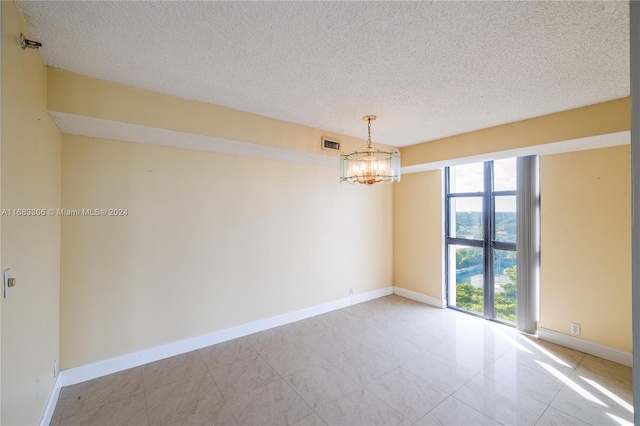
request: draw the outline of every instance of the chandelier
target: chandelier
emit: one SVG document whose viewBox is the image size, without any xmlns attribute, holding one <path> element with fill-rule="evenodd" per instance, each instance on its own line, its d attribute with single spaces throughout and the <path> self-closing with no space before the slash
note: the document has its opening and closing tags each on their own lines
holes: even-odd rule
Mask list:
<svg viewBox="0 0 640 426">
<path fill-rule="evenodd" d="M 367 115 L 362 118 L 368 122 L 368 131 L 367 148 L 361 151 L 355 151 L 348 155 L 342 154 L 340 157 L 340 183 L 344 182 L 365 184 L 370 185 L 377 183 L 388 183 L 399 182 L 401 173 L 400 154 L 396 148 L 390 152 L 372 148 L 371 143 L 371 121 L 376 119 L 376 115 Z"/>
</svg>

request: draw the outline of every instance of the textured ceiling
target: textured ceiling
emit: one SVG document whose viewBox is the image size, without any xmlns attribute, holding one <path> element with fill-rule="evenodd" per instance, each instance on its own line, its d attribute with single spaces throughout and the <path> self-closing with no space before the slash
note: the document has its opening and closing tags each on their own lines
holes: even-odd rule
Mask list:
<svg viewBox="0 0 640 426">
<path fill-rule="evenodd" d="M 373 140 L 390 145 L 403 146 L 617 98 L 629 96 L 629 15 L 627 2 L 160 2 L 19 1 L 19 7 L 35 39 L 45 44 L 41 52 L 47 65 L 82 74 L 189 99 L 194 99 L 362 138 L 366 137 L 366 127 L 360 117 L 371 112 L 379 116 L 373 127 Z"/>
</svg>

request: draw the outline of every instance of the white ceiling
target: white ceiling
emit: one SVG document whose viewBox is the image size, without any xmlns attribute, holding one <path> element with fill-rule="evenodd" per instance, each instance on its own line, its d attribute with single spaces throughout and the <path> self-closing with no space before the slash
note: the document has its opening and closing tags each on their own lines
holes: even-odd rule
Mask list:
<svg viewBox="0 0 640 426">
<path fill-rule="evenodd" d="M 18 5 L 34 37 L 45 46 L 40 50 L 47 65 L 86 75 L 190 99 L 194 99 L 366 139 L 366 126 L 360 116 L 373 113 L 379 116 L 372 129 L 373 140 L 390 145 L 403 146 L 609 100 L 629 95 L 629 2 L 183 2 L 143 1 L 118 2 L 96 1 L 18 1 Z"/>
</svg>

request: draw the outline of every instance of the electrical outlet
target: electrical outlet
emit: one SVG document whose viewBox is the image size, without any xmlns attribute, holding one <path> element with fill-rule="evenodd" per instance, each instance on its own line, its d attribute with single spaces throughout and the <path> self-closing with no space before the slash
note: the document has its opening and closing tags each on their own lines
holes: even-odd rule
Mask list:
<svg viewBox="0 0 640 426">
<path fill-rule="evenodd" d="M 571 325 L 570 330 L 571 334 L 580 335 L 581 329 L 581 328 L 580 324 L 575 323 L 571 323 Z"/>
<path fill-rule="evenodd" d="M 349 295 L 353 295 L 354 291 L 353 288 L 349 288 Z"/>
</svg>

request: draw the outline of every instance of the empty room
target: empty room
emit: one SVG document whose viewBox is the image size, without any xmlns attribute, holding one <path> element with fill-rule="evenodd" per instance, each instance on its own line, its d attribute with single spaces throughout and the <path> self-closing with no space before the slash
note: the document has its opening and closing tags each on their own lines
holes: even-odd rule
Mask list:
<svg viewBox="0 0 640 426">
<path fill-rule="evenodd" d="M 18 425 L 633 425 L 637 396 L 633 353 L 640 351 L 640 228 L 631 225 L 640 221 L 640 111 L 632 101 L 640 69 L 640 6 L 626 1 L 419 2 L 69 1 L 3 1 L 1 7 L 0 259 L 3 285 L 0 306 L 0 424 Z"/>
</svg>

